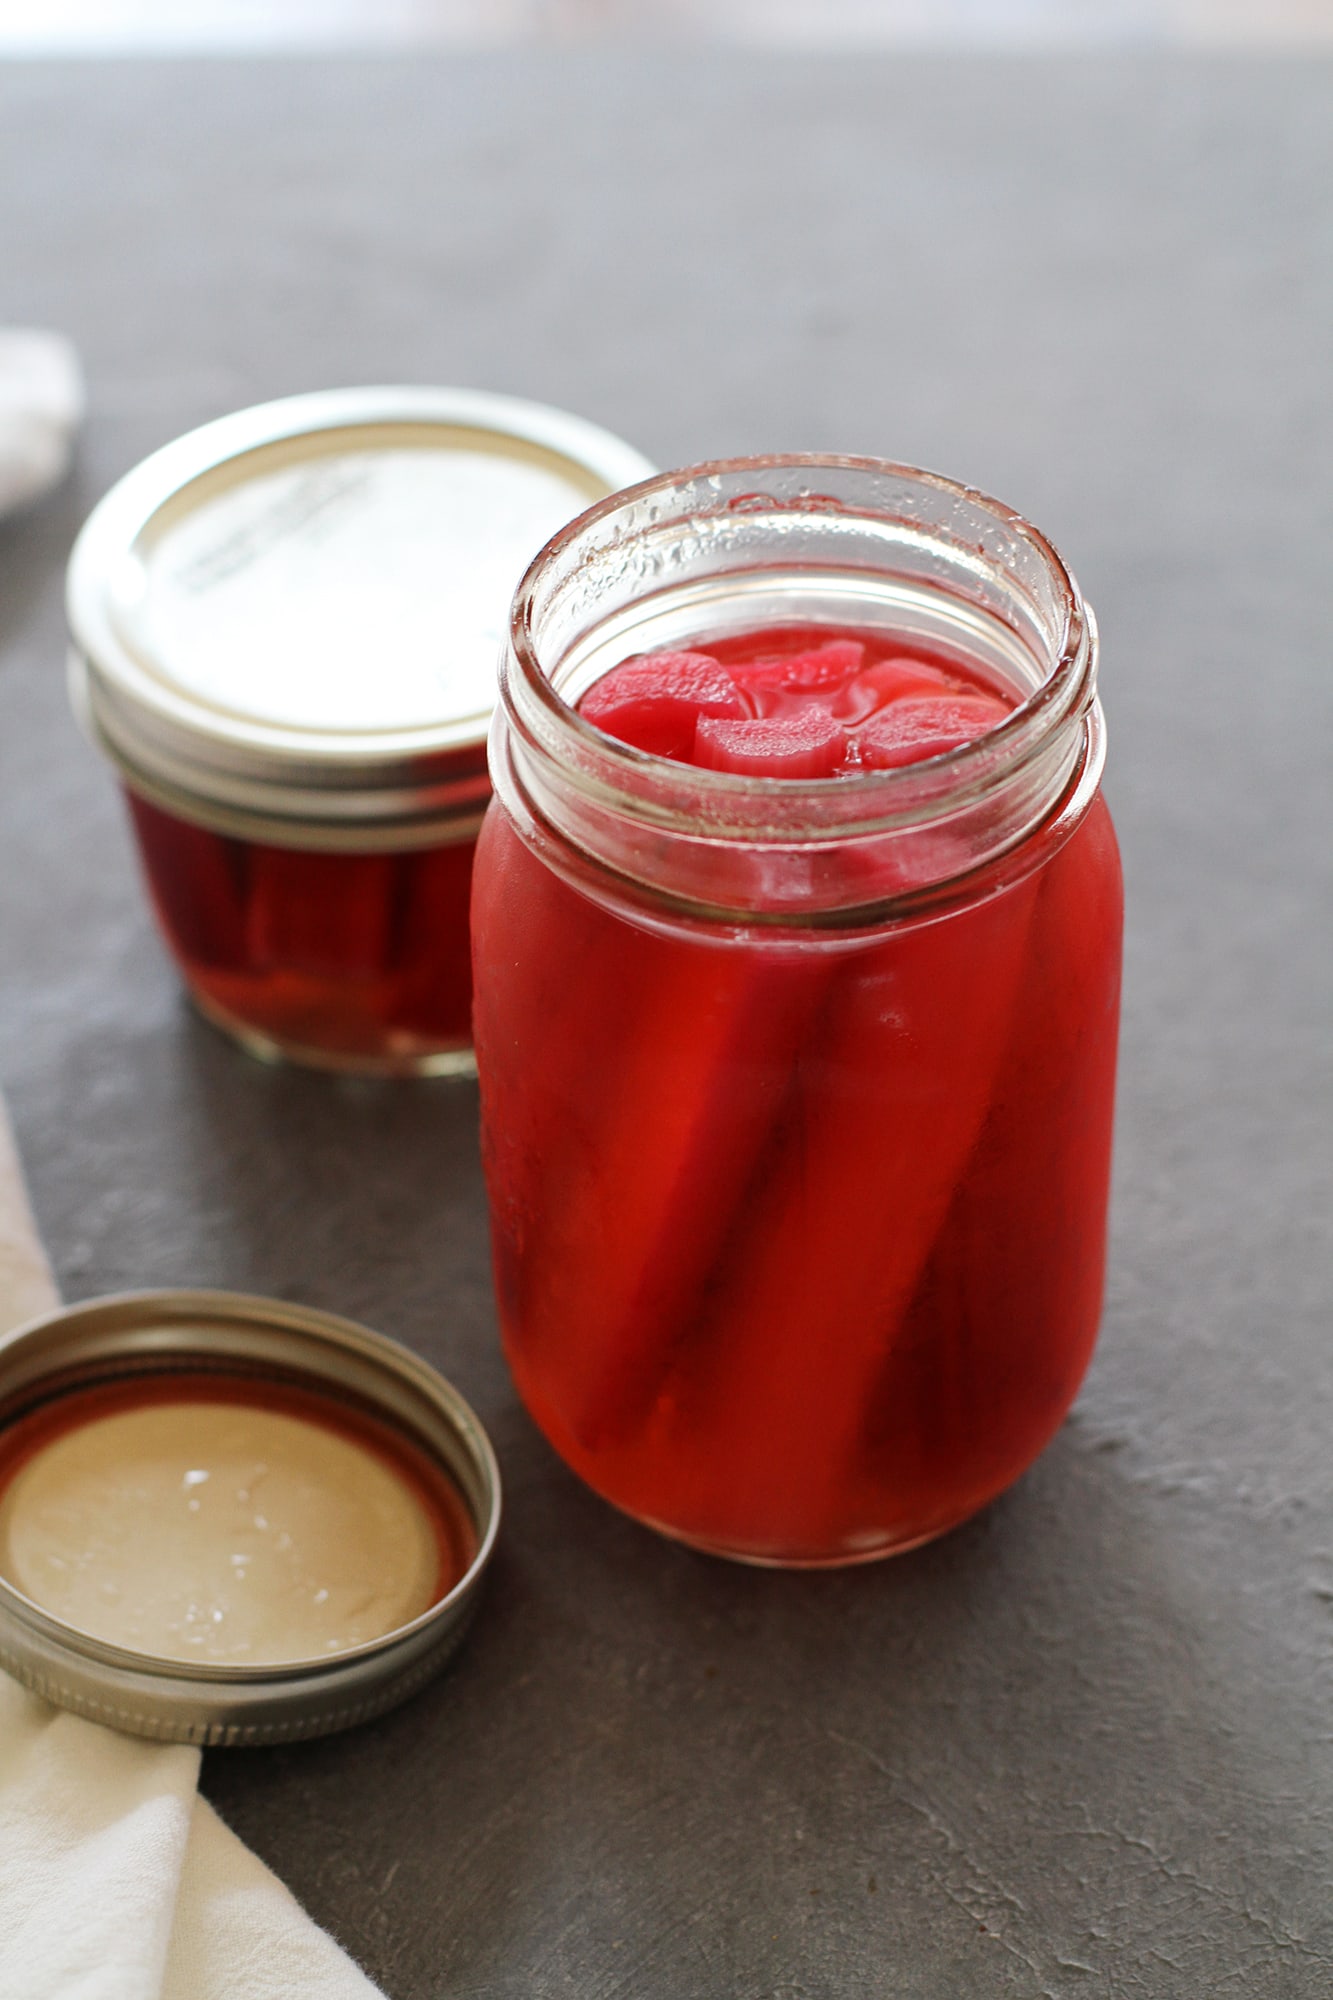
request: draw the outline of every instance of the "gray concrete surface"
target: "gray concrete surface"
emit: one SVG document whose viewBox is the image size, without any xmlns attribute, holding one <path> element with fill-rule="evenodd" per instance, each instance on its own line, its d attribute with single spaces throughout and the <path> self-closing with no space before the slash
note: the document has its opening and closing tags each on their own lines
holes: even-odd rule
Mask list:
<svg viewBox="0 0 1333 2000">
<path fill-rule="evenodd" d="M 508 1477 L 509 1523 L 489 1602 L 457 1670 L 381 1724 L 315 1746 L 209 1758 L 205 1790 L 396 2000 L 725 1996 L 725 2000 L 1183 2000 L 1333 1993 L 1333 1376 L 1329 1348 L 1329 815 L 1333 66 L 1312 62 L 544 55 L 392 62 L 12 67 L 0 73 L 0 320 L 63 326 L 87 356 L 92 412 L 74 484 L 0 537 L 0 1062 L 45 1234 L 67 1294 L 183 1282 L 265 1289 L 357 1315 L 412 1343 L 456 1378 L 492 1428 Z M 1065 546 L 1103 620 L 1112 795 L 1126 850 L 1130 917 L 1112 1270 L 1101 1348 L 1073 1417 L 1036 1470 L 982 1519 L 935 1547 L 867 1573 L 801 1578 L 736 1571 L 658 1543 L 581 1492 L 516 1408 L 495 1345 L 470 1088 L 358 1087 L 255 1067 L 190 1017 L 155 939 L 112 786 L 67 719 L 62 684 L 61 564 L 80 515 L 114 476 L 172 434 L 236 405 L 307 387 L 378 378 L 477 384 L 563 403 L 620 430 L 663 463 L 765 447 L 864 450 L 940 466 L 1024 507 Z"/>
</svg>

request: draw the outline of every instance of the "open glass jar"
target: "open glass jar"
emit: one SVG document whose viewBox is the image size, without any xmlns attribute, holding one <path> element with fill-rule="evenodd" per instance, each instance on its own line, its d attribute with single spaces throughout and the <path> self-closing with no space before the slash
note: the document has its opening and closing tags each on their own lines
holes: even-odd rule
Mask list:
<svg viewBox="0 0 1333 2000">
<path fill-rule="evenodd" d="M 575 415 L 465 389 L 389 388 L 314 393 L 236 413 L 178 439 L 129 472 L 93 510 L 71 555 L 68 597 L 74 703 L 92 738 L 119 768 L 161 932 L 200 1011 L 256 1053 L 332 1068 L 390 1073 L 471 1069 L 468 904 L 476 833 L 489 794 L 485 746 L 506 607 L 521 567 L 552 531 L 593 500 L 651 469 L 633 448 Z"/>
<path fill-rule="evenodd" d="M 866 1560 L 917 1544 L 963 1520 L 1012 1481 L 1046 1444 L 1074 1397 L 1094 1341 L 1102 1292 L 1120 964 L 1121 888 L 1116 842 L 1099 788 L 1104 752 L 1093 619 L 1048 541 L 1009 509 L 937 476 L 872 460 L 793 457 L 724 462 L 660 477 L 596 506 L 547 544 L 517 593 L 490 752 L 495 798 L 480 838 L 473 907 L 475 1030 L 499 1304 L 505 1349 L 524 1402 L 558 1451 L 591 1486 L 633 1516 L 701 1548 L 754 1561 L 814 1565 Z M 946 662 L 1005 697 L 1006 717 L 975 740 L 919 763 L 831 778 L 783 779 L 700 769 L 615 742 L 577 712 L 586 690 L 625 659 L 791 627 L 874 635 Z"/>
</svg>

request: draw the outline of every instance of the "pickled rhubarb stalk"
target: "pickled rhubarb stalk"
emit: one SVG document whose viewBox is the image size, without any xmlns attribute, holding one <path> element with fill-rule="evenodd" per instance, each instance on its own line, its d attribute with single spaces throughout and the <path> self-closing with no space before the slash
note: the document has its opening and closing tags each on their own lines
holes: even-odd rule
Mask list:
<svg viewBox="0 0 1333 2000">
<path fill-rule="evenodd" d="M 905 931 L 838 965 L 815 1039 L 796 1071 L 764 1186 L 747 1208 L 743 1230 L 726 1244 L 726 1268 L 700 1341 L 710 1354 L 682 1422 L 728 1444 L 707 1458 L 713 1476 L 698 1489 L 702 1517 L 725 1521 L 750 1545 L 820 1548 L 835 1531 L 849 1463 L 856 1456 L 870 1398 L 884 1373 L 898 1330 L 988 1113 L 1025 966 L 1035 883 L 1031 877 L 976 910 Z M 942 991 L 956 996 L 946 1012 L 937 1004 Z"/>
<path fill-rule="evenodd" d="M 494 968 L 494 977 L 478 982 L 475 1024 L 483 1102 L 483 1142 L 492 1213 L 496 1276 L 502 1317 L 543 1337 L 558 1309 L 539 1256 L 553 1259 L 555 1292 L 561 1293 L 566 1260 L 578 1257 L 585 1203 L 601 1200 L 597 1136 L 616 1108 L 615 1052 L 649 984 L 642 954 L 624 950 L 622 933 L 600 906 L 532 855 L 507 818 L 489 815 L 478 845 L 480 887 L 471 912 L 475 964 Z M 507 1106 L 503 1118 L 488 1115 L 491 1098 Z M 533 1051 L 532 1024 L 540 1022 L 540 1050 Z"/>
<path fill-rule="evenodd" d="M 1015 1455 L 1034 1457 L 1059 1423 L 1088 1362 L 1100 1313 L 1103 1275 L 1102 1240 L 1089 1241 L 1080 1219 L 1104 1207 L 1107 1195 L 1118 1004 L 1118 961 L 1103 946 L 1121 923 L 1120 871 L 1109 813 L 1098 799 L 1080 829 L 1040 870 L 1022 979 L 990 1106 L 906 1318 L 907 1338 L 895 1348 L 869 1401 L 861 1446 L 863 1477 L 878 1464 L 892 1464 L 909 1480 L 925 1516 L 944 1526 L 977 1508 L 1008 1482 Z M 959 1465 L 969 1467 L 970 1486 L 959 1490 Z M 1009 1308 L 996 1316 L 997 1297 Z"/>
<path fill-rule="evenodd" d="M 231 1025 L 288 1047 L 371 1062 L 423 1055 L 468 1044 L 471 996 L 467 940 L 473 846 L 470 839 L 387 853 L 292 850 L 222 834 L 175 818 L 130 792 L 129 799 L 149 884 L 165 936 L 199 1004 Z"/>
<path fill-rule="evenodd" d="M 553 1074 L 536 1082 L 536 1102 L 523 1113 L 523 1136 L 505 1135 L 506 1153 L 527 1155 L 518 1254 L 512 1262 L 497 1242 L 502 1298 L 522 1324 L 525 1365 L 558 1373 L 560 1419 L 589 1451 L 633 1433 L 651 1410 L 674 1347 L 689 1328 L 701 1289 L 734 1223 L 735 1209 L 774 1127 L 794 1058 L 817 1010 L 827 977 L 822 961 L 784 946 L 652 950 L 649 939 L 638 940 L 641 971 L 627 996 L 622 952 L 584 967 L 615 998 L 620 1020 L 601 1009 L 595 1074 L 561 1071 L 558 1038 L 552 1038 Z"/>
<path fill-rule="evenodd" d="M 171 821 L 131 793 L 127 801 L 138 835 L 150 862 L 148 882 L 161 925 L 183 957 L 208 969 L 233 967 L 245 963 L 248 884 L 248 851 L 186 821 Z"/>
<path fill-rule="evenodd" d="M 262 968 L 277 966 L 290 973 L 370 978 L 381 973 L 389 960 L 393 923 L 392 884 L 395 862 L 391 855 L 350 855 L 338 857 L 339 893 L 335 899 L 311 896 L 311 856 L 300 852 L 272 847 L 251 850 L 246 942 L 248 962 Z"/>
</svg>

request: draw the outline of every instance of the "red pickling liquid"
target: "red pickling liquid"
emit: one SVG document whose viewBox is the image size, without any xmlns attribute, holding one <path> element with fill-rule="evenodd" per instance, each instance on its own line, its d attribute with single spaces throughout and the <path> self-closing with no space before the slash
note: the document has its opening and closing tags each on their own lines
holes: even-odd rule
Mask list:
<svg viewBox="0 0 1333 2000">
<path fill-rule="evenodd" d="M 1010 1483 L 1045 1445 L 1069 1406 L 1090 1356 L 1101 1304 L 1119 977 L 1120 870 L 1111 821 L 1099 796 L 1070 834 L 1035 833 L 985 894 L 936 916 L 848 934 L 685 927 L 593 899 L 542 861 L 494 808 L 483 827 L 473 911 L 484 1136 L 503 1339 L 520 1393 L 557 1450 L 592 1487 L 630 1513 L 700 1546 L 774 1562 L 842 1562 L 916 1544 L 965 1518 Z M 582 700 L 586 718 L 655 754 L 761 775 L 833 776 L 939 754 L 1004 721 L 1009 703 L 977 674 L 867 633 L 758 633 L 699 648 L 682 674 L 700 700 L 693 720 L 653 680 L 672 671 L 664 655 L 616 668 Z"/>
<path fill-rule="evenodd" d="M 166 939 L 203 1011 L 282 1050 L 336 1063 L 411 1067 L 444 1052 L 470 1047 L 471 986 L 468 926 L 474 840 L 382 854 L 300 851 L 228 836 L 176 818 L 128 792 L 148 885 Z"/>
</svg>

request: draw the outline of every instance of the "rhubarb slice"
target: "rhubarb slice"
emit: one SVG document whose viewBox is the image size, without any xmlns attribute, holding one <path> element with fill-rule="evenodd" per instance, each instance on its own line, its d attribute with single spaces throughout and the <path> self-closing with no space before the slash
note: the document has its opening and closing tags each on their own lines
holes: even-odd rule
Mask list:
<svg viewBox="0 0 1333 2000">
<path fill-rule="evenodd" d="M 861 764 L 870 769 L 896 768 L 944 754 L 976 739 L 1005 720 L 1010 710 L 999 698 L 977 692 L 928 695 L 915 695 L 891 701 L 857 731 L 854 740 Z"/>
<path fill-rule="evenodd" d="M 916 695 L 935 696 L 959 691 L 940 669 L 909 656 L 895 656 L 876 663 L 860 672 L 834 695 L 830 703 L 831 712 L 850 727 L 860 724 L 893 701 Z"/>
<path fill-rule="evenodd" d="M 841 724 L 823 707 L 807 706 L 794 714 L 757 719 L 737 720 L 701 716 L 696 731 L 693 762 L 704 767 L 747 776 L 792 779 L 824 778 L 836 774 L 845 753 L 846 736 Z"/>
<path fill-rule="evenodd" d="M 748 689 L 780 688 L 793 690 L 816 691 L 839 687 L 861 670 L 865 652 L 865 644 L 858 640 L 839 638 L 791 652 L 762 655 L 728 663 L 733 676 Z"/>
<path fill-rule="evenodd" d="M 673 759 L 689 759 L 694 746 L 696 721 L 702 716 L 743 718 L 751 712 L 731 675 L 709 654 L 682 651 L 643 655 L 612 670 L 583 696 L 579 708 L 586 720 L 621 741 L 646 752 Z"/>
</svg>

